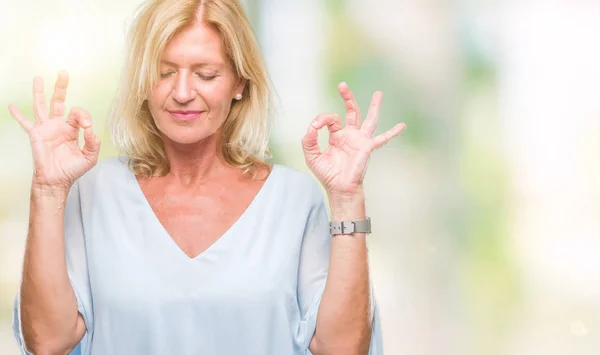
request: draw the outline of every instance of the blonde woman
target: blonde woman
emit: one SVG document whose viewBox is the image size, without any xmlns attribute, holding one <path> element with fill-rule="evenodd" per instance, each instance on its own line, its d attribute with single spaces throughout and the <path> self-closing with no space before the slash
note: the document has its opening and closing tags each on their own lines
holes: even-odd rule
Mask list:
<svg viewBox="0 0 600 355">
<path fill-rule="evenodd" d="M 318 115 L 311 123 L 302 141 L 307 164 L 326 190 L 331 210 L 331 220 L 319 186 L 310 176 L 279 165 L 266 165 L 269 130 L 267 74 L 250 26 L 238 0 L 152 0 L 141 6 L 130 32 L 127 58 L 111 122 L 113 139 L 124 154 L 96 164 L 100 145 L 87 111 L 73 108 L 63 121 L 68 74 L 60 72 L 48 111 L 45 106 L 42 79 L 34 79 L 35 122 L 25 117 L 12 105 L 9 111 L 29 135 L 33 152 L 35 171 L 32 182 L 30 225 L 24 260 L 22 286 L 15 306 L 14 331 L 23 352 L 38 354 L 158 354 L 382 354 L 378 314 L 370 289 L 365 238 L 371 227 L 366 215 L 362 180 L 369 155 L 405 129 L 403 123 L 374 138 L 382 93 L 376 93 L 366 118 L 361 124 L 358 106 L 346 84 L 338 86 L 347 109 L 345 126 L 337 114 Z M 322 153 L 317 143 L 317 131 L 325 127 L 330 131 L 329 147 Z M 83 149 L 76 141 L 81 128 L 85 132 Z"/>
</svg>

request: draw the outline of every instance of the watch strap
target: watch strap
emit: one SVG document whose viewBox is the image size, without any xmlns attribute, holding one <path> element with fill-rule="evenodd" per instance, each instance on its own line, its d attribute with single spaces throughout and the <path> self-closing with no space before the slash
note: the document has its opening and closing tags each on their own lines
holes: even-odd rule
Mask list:
<svg viewBox="0 0 600 355">
<path fill-rule="evenodd" d="M 366 233 L 371 233 L 371 221 L 368 216 L 366 220 L 352 221 L 330 221 L 330 233 L 332 236 L 340 234 Z"/>
</svg>

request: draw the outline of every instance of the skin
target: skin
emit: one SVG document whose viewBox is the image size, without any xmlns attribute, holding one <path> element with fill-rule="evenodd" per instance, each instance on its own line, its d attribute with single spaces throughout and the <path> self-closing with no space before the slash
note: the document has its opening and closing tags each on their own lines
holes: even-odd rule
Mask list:
<svg viewBox="0 0 600 355">
<path fill-rule="evenodd" d="M 346 83 L 340 83 L 338 89 L 346 107 L 345 127 L 339 115 L 335 113 L 318 115 L 311 123 L 302 141 L 302 145 L 307 165 L 325 188 L 329 199 L 332 220 L 366 220 L 366 211 L 363 181 L 368 160 L 374 150 L 381 147 L 398 135 L 407 127 L 404 123 L 399 123 L 389 130 L 377 136 L 373 136 L 377 126 L 382 98 L 382 92 L 375 92 L 365 120 L 361 125 L 360 109 L 352 93 Z M 331 255 L 328 278 L 318 312 L 316 331 L 310 344 L 312 354 L 368 354 L 372 328 L 371 306 L 366 233 L 355 233 L 350 235 L 336 235 L 332 240 Z M 329 147 L 321 153 L 318 143 L 318 130 L 326 127 L 329 132 Z"/>
<path fill-rule="evenodd" d="M 33 87 L 35 123 L 26 118 L 14 105 L 9 105 L 9 111 L 28 134 L 33 152 L 34 171 L 30 199 L 30 213 L 29 228 L 25 251 L 21 289 L 21 317 L 24 340 L 27 348 L 35 354 L 66 354 L 79 342 L 86 330 L 82 316 L 78 313 L 75 295 L 68 278 L 65 258 L 64 235 L 64 214 L 67 196 L 73 182 L 96 164 L 101 142 L 91 128 L 91 118 L 85 110 L 78 108 L 71 109 L 66 120 L 62 119 L 68 81 L 68 75 L 62 71 L 58 76 L 49 111 L 45 106 L 42 79 L 36 76 Z M 82 149 L 78 146 L 78 135 L 80 128 L 84 130 L 84 145 Z"/>
<path fill-rule="evenodd" d="M 166 176 L 137 180 L 158 218 L 180 248 L 190 259 L 200 254 L 219 238 L 242 214 L 262 186 L 265 180 L 254 180 L 241 174 L 240 170 L 225 164 L 218 156 L 218 138 L 221 134 L 221 129 L 236 94 L 243 92 L 245 82 L 237 77 L 231 64 L 227 59 L 219 33 L 211 27 L 200 22 L 183 30 L 170 40 L 161 57 L 160 78 L 148 100 L 149 107 L 156 125 L 161 133 L 171 168 Z M 202 112 L 198 118 L 188 121 L 175 120 L 170 113 L 178 111 Z M 265 165 L 261 167 L 262 178 L 269 174 L 270 167 Z"/>
<path fill-rule="evenodd" d="M 148 98 L 149 108 L 163 139 L 170 166 L 169 174 L 161 177 L 138 178 L 139 184 L 159 220 L 185 254 L 192 258 L 206 250 L 245 210 L 264 182 L 242 175 L 241 171 L 224 163 L 218 156 L 218 137 L 236 94 L 243 92 L 245 82 L 236 76 L 231 65 L 226 58 L 218 32 L 200 21 L 172 37 L 161 57 L 161 78 Z M 63 121 L 68 75 L 62 71 L 58 77 L 49 110 L 45 107 L 42 78 L 34 78 L 34 102 L 35 122 L 30 121 L 12 104 L 8 109 L 27 133 L 31 142 L 35 171 L 32 179 L 30 225 L 26 246 L 21 291 L 22 327 L 27 348 L 37 354 L 66 354 L 80 341 L 86 331 L 83 318 L 77 311 L 75 296 L 68 280 L 65 258 L 63 218 L 67 195 L 74 182 L 96 164 L 101 143 L 93 131 L 90 115 L 83 109 L 73 108 Z M 338 88 L 346 106 L 346 126 L 337 114 L 318 115 L 311 123 L 302 142 L 307 165 L 327 190 L 333 220 L 353 220 L 366 218 L 365 201 L 362 183 L 368 159 L 373 151 L 399 134 L 406 126 L 401 124 L 378 136 L 373 137 L 379 116 L 381 93 L 375 92 L 366 120 L 361 125 L 358 105 L 347 85 L 343 83 Z M 364 232 L 351 235 L 339 235 L 333 238 L 329 274 L 318 315 L 316 332 L 310 344 L 313 354 L 366 354 L 370 343 L 371 325 L 366 240 Z M 330 135 L 329 147 L 322 153 L 317 142 L 318 130 L 328 127 Z M 196 111 L 202 113 L 196 119 L 185 121 L 175 119 L 171 113 L 179 111 Z M 80 149 L 77 139 L 80 128 L 84 130 L 84 146 Z M 260 166 L 260 176 L 267 177 L 271 166 Z"/>
</svg>

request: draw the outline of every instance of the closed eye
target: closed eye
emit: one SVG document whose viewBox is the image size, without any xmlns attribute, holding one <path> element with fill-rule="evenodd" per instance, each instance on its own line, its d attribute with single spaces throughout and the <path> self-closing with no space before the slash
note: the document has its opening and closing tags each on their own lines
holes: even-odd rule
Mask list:
<svg viewBox="0 0 600 355">
<path fill-rule="evenodd" d="M 219 75 L 204 75 L 200 73 L 195 73 L 202 79 L 208 81 L 210 81 L 216 78 Z"/>
<path fill-rule="evenodd" d="M 172 71 L 169 71 L 171 72 L 161 73 L 160 76 L 161 78 L 165 78 L 169 76 L 170 76 L 176 72 Z"/>
</svg>

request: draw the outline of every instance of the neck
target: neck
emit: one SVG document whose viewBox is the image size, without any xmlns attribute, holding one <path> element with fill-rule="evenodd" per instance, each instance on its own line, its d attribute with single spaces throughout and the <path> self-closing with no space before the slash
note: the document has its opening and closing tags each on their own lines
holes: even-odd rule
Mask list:
<svg viewBox="0 0 600 355">
<path fill-rule="evenodd" d="M 170 172 L 164 177 L 176 183 L 186 186 L 191 186 L 204 183 L 206 181 L 217 176 L 221 176 L 224 171 L 228 169 L 228 165 L 220 158 L 220 153 L 218 149 L 217 133 L 198 142 L 191 144 L 180 144 L 173 142 L 166 138 L 164 140 L 165 151 L 170 167 Z"/>
</svg>

